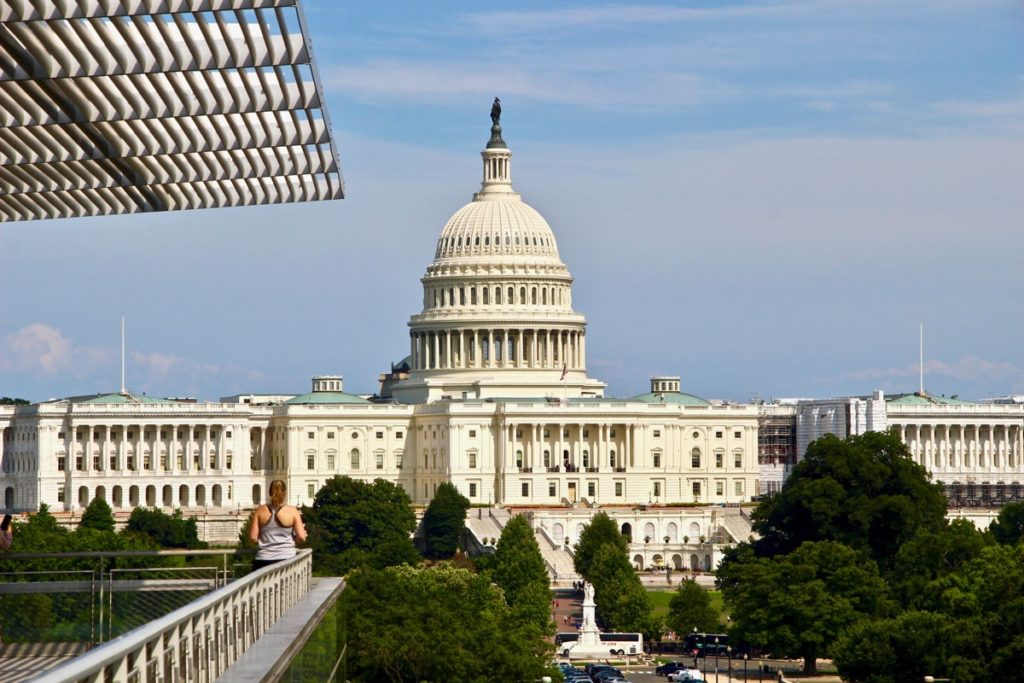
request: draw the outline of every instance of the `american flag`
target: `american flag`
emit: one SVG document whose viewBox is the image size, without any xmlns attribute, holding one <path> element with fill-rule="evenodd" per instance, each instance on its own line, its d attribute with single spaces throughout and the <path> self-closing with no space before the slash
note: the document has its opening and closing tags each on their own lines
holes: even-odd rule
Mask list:
<svg viewBox="0 0 1024 683">
<path fill-rule="evenodd" d="M 566 379 L 567 371 L 567 363 L 565 363 L 564 365 L 563 363 L 563 368 L 561 374 L 560 381 L 564 381 Z"/>
</svg>

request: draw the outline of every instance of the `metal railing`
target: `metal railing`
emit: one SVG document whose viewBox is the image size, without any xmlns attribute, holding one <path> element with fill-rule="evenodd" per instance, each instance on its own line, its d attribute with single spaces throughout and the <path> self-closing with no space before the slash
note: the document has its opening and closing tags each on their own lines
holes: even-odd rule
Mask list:
<svg viewBox="0 0 1024 683">
<path fill-rule="evenodd" d="M 170 613 L 90 651 L 32 680 L 38 683 L 173 683 L 180 681 L 211 683 L 222 674 L 289 609 L 309 592 L 312 566 L 312 551 L 304 548 L 293 558 L 256 571 Z"/>
</svg>

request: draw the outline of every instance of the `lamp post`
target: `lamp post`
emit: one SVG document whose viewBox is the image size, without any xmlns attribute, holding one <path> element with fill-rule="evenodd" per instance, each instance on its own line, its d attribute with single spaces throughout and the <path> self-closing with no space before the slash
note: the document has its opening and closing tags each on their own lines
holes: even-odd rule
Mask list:
<svg viewBox="0 0 1024 683">
<path fill-rule="evenodd" d="M 758 662 L 758 682 L 761 683 L 762 681 L 763 667 L 763 659 L 759 659 Z"/>
<path fill-rule="evenodd" d="M 715 646 L 715 683 L 719 683 L 719 678 L 718 674 L 719 666 L 719 638 L 716 636 L 714 640 Z"/>
<path fill-rule="evenodd" d="M 743 657 L 744 661 L 744 682 L 746 683 L 747 679 L 747 666 L 749 658 L 749 653 L 744 653 Z"/>
<path fill-rule="evenodd" d="M 728 669 L 728 678 L 727 680 L 731 683 L 732 679 L 732 660 L 731 651 L 732 649 L 730 645 L 727 645 L 726 649 L 727 653 Z"/>
</svg>

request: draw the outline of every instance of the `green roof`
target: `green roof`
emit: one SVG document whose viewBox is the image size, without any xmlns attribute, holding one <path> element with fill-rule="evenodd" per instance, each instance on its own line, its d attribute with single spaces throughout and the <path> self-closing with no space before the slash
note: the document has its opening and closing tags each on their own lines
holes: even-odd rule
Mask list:
<svg viewBox="0 0 1024 683">
<path fill-rule="evenodd" d="M 359 396 L 342 392 L 324 391 L 312 392 L 297 396 L 285 402 L 286 405 L 330 404 L 369 404 L 369 401 Z"/>
<path fill-rule="evenodd" d="M 910 393 L 906 394 L 899 394 L 888 397 L 886 403 L 894 405 L 923 406 L 926 405 L 975 405 L 975 402 L 941 396 L 936 396 L 927 394 Z"/>
<path fill-rule="evenodd" d="M 146 396 L 145 395 L 139 396 L 128 393 L 111 393 L 107 394 L 99 394 L 89 398 L 84 399 L 78 402 L 89 404 L 104 404 L 108 405 L 119 404 L 174 404 L 179 402 L 168 399 Z"/>
<path fill-rule="evenodd" d="M 702 398 L 689 394 L 678 392 L 650 392 L 634 397 L 632 400 L 648 403 L 659 403 L 689 406 L 711 406 L 710 402 Z"/>
</svg>

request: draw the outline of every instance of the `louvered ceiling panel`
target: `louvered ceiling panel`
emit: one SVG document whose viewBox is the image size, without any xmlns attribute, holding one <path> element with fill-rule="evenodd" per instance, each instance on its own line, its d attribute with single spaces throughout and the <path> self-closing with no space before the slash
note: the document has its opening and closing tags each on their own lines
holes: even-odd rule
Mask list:
<svg viewBox="0 0 1024 683">
<path fill-rule="evenodd" d="M 300 0 L 0 0 L 0 221 L 8 221 L 338 199 L 345 195 L 340 166 Z"/>
</svg>

